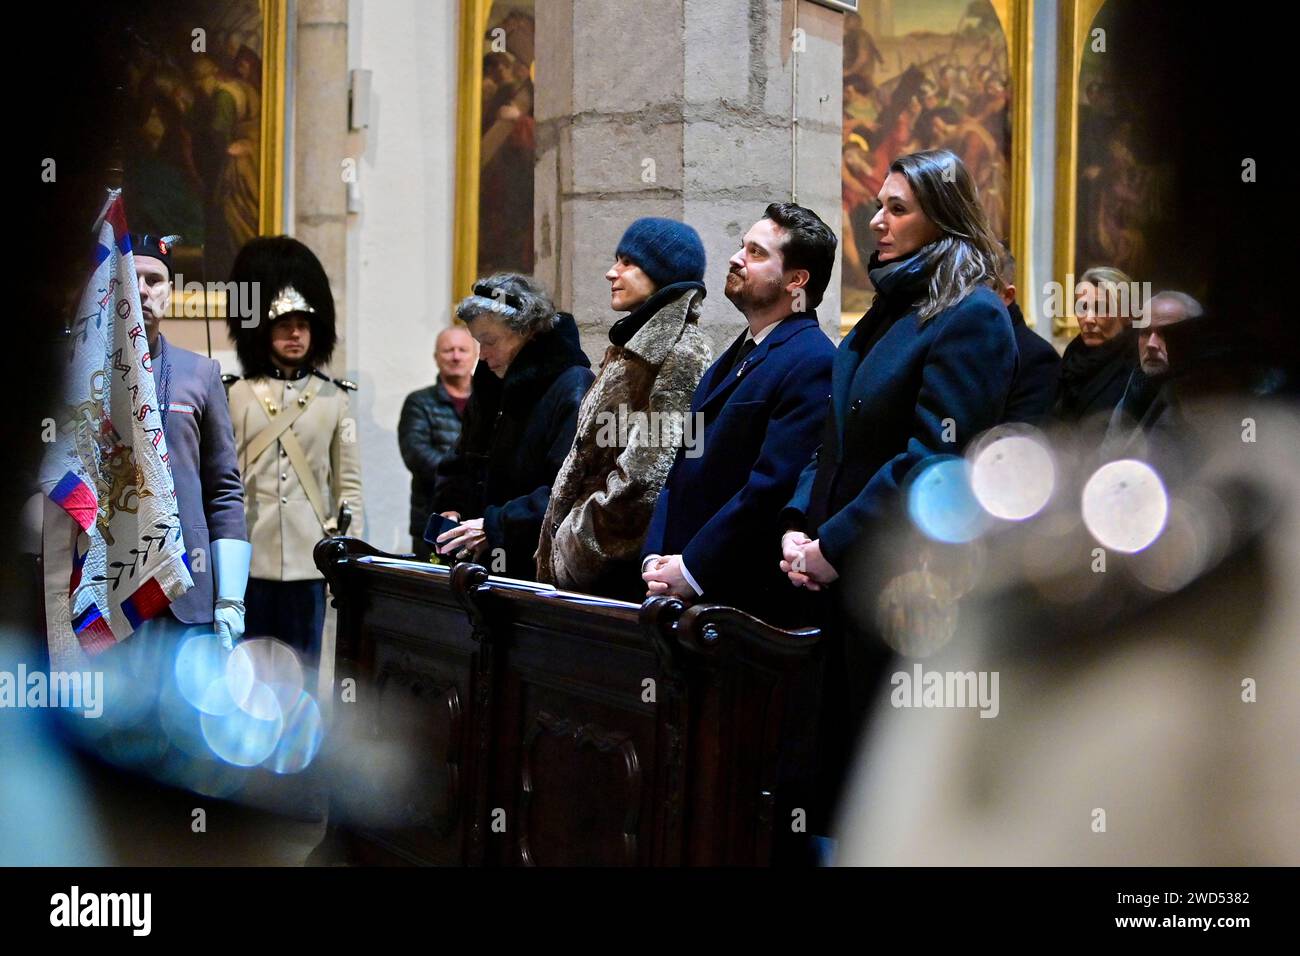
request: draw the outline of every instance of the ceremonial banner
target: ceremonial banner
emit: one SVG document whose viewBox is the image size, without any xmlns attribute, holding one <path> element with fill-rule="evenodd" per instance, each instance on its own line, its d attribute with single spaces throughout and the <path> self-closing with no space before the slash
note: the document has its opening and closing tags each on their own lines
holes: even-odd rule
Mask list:
<svg viewBox="0 0 1300 956">
<path fill-rule="evenodd" d="M 69 360 L 61 404 L 56 410 L 57 436 L 42 464 L 39 483 L 47 498 L 44 531 L 47 627 L 52 667 L 73 665 L 85 655 L 96 655 L 128 637 L 142 622 L 157 615 L 193 585 L 181 530 L 122 199 L 116 190 L 111 194 L 100 229 L 91 275 L 80 300 L 68 347 Z"/>
</svg>

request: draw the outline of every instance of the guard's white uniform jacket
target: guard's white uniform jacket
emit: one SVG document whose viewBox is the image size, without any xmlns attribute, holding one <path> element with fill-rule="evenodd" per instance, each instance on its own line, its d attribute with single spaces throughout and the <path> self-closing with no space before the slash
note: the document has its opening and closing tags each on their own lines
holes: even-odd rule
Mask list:
<svg viewBox="0 0 1300 956">
<path fill-rule="evenodd" d="M 295 379 L 268 377 L 236 380 L 229 388 L 229 405 L 244 488 L 249 540 L 252 544 L 251 577 L 279 581 L 309 580 L 321 577 L 312 559 L 313 547 L 322 537 L 335 532 L 340 502 L 346 501 L 353 515 L 348 535 L 363 535 L 363 509 L 357 423 L 351 414 L 347 390 L 320 375 L 308 372 Z M 249 460 L 250 444 L 280 416 L 302 407 L 287 431 L 293 438 L 281 435 L 254 460 Z M 315 480 L 326 516 L 323 524 L 293 464 L 294 450 L 286 445 L 296 440 Z"/>
</svg>

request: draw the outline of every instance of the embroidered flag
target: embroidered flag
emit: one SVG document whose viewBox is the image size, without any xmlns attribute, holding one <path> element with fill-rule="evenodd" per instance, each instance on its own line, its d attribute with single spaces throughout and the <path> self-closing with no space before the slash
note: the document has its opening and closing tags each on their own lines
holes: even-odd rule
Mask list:
<svg viewBox="0 0 1300 956">
<path fill-rule="evenodd" d="M 44 534 L 47 624 L 52 667 L 100 652 L 127 638 L 142 622 L 157 615 L 192 586 L 153 375 L 121 192 L 111 190 L 100 227 L 91 272 L 72 325 L 63 395 L 56 411 L 57 435 L 42 464 L 39 482 L 47 497 Z"/>
</svg>

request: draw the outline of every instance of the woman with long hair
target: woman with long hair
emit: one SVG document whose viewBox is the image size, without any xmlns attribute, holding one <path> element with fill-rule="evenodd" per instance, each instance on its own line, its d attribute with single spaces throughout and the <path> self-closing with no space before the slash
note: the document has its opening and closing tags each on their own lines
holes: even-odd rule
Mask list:
<svg viewBox="0 0 1300 956">
<path fill-rule="evenodd" d="M 959 454 L 974 437 L 1000 421 L 1017 366 L 1017 348 L 1010 316 L 991 286 L 999 282 L 999 243 L 991 231 L 970 174 L 960 158 L 948 150 L 928 150 L 895 158 L 879 193 L 880 208 L 870 223 L 878 244 L 867 269 L 877 294 L 870 309 L 838 347 L 832 374 L 831 405 L 820 448 L 805 469 L 783 516 L 782 569 L 794 586 L 816 592 L 832 585 L 893 509 L 906 476 L 932 455 Z M 824 771 L 822 798 L 833 797 L 868 695 L 888 655 L 882 643 L 849 636 L 848 629 L 836 625 L 838 611 L 827 609 L 828 645 L 823 721 Z"/>
<path fill-rule="evenodd" d="M 930 150 L 896 158 L 878 196 L 881 206 L 870 224 L 878 240 L 868 270 L 877 294 L 871 308 L 840 344 L 833 373 L 832 410 L 825 427 L 822 446 L 804 472 L 787 512 L 789 530 L 783 538 L 784 569 L 795 586 L 818 590 L 837 579 L 853 545 L 882 514 L 912 467 L 930 455 L 959 453 L 974 436 L 999 422 L 1018 359 L 1009 313 L 988 285 L 998 279 L 999 244 L 989 229 L 969 173 L 959 157 L 947 150 Z"/>
</svg>

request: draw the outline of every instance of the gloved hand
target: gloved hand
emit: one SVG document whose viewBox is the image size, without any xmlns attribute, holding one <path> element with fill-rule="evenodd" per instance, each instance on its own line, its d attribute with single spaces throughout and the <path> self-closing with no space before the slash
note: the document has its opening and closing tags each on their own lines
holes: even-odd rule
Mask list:
<svg viewBox="0 0 1300 956">
<path fill-rule="evenodd" d="M 218 599 L 214 609 L 214 629 L 222 644 L 225 649 L 231 650 L 236 642 L 242 637 L 245 629 L 245 610 L 243 602 L 224 599 Z"/>
<path fill-rule="evenodd" d="M 245 627 L 245 610 L 243 602 L 251 561 L 251 546 L 249 542 L 236 539 L 218 539 L 211 543 L 212 564 L 216 598 L 214 609 L 214 630 L 226 649 L 232 649 L 234 645 L 243 635 Z"/>
</svg>

